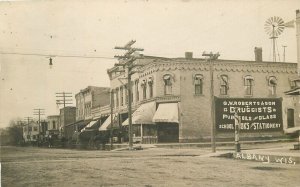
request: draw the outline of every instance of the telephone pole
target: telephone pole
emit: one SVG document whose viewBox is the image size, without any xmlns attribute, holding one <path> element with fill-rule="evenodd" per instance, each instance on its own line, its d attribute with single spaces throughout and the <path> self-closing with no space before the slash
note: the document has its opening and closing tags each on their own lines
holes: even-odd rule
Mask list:
<svg viewBox="0 0 300 187">
<path fill-rule="evenodd" d="M 41 130 L 41 123 L 40 118 L 41 120 L 41 115 L 45 115 L 45 109 L 41 109 L 39 108 L 37 109 L 33 109 L 33 115 L 38 115 L 38 119 L 39 131 L 39 135 L 40 135 L 42 131 Z"/>
<path fill-rule="evenodd" d="M 129 149 L 132 150 L 133 148 L 133 138 L 132 119 L 132 106 L 131 108 L 132 102 L 131 94 L 132 92 L 131 79 L 131 75 L 135 73 L 136 73 L 133 69 L 138 66 L 141 66 L 137 64 L 134 64 L 135 60 L 141 58 L 139 54 L 135 54 L 135 52 L 139 51 L 143 51 L 145 49 L 139 48 L 134 48 L 130 47 L 137 41 L 134 40 L 129 41 L 126 45 L 122 47 L 117 47 L 116 45 L 115 49 L 126 50 L 126 52 L 124 55 L 120 56 L 116 55 L 115 58 L 117 58 L 120 60 L 118 64 L 115 64 L 115 66 L 120 66 L 127 70 L 127 86 L 128 108 L 128 112 L 129 132 L 128 134 L 129 138 Z"/>
<path fill-rule="evenodd" d="M 219 59 L 217 58 L 221 55 L 218 53 L 211 53 L 213 52 L 207 53 L 203 52 L 202 56 L 207 56 L 209 61 L 210 73 L 210 79 L 211 87 L 210 85 L 211 107 L 211 116 L 212 120 L 211 133 L 211 140 L 212 152 L 216 152 L 216 135 L 215 118 L 215 107 L 214 90 L 214 60 Z"/>
<path fill-rule="evenodd" d="M 72 93 L 68 92 L 59 92 L 61 93 L 56 93 L 56 97 L 59 99 L 56 100 L 56 104 L 59 105 L 63 105 L 63 108 L 65 108 L 67 104 L 73 104 L 72 101 L 72 99 L 66 99 L 72 97 Z"/>
<path fill-rule="evenodd" d="M 33 118 L 31 117 L 24 117 L 25 120 L 27 120 L 27 135 L 26 138 L 28 142 L 29 129 L 29 125 L 30 119 L 32 122 Z"/>
<path fill-rule="evenodd" d="M 56 104 L 59 105 L 63 105 L 63 109 L 64 113 L 63 117 L 63 128 L 64 130 L 65 122 L 65 108 L 67 104 L 73 104 L 72 101 L 72 99 L 68 99 L 68 98 L 72 98 L 72 96 L 73 98 L 72 93 L 68 92 L 58 92 L 60 93 L 56 93 L 56 99 L 57 97 Z M 60 126 L 62 127 L 61 124 L 62 126 L 61 120 L 60 122 Z M 60 132 L 61 136 L 64 132 L 62 133 L 60 130 Z"/>
</svg>

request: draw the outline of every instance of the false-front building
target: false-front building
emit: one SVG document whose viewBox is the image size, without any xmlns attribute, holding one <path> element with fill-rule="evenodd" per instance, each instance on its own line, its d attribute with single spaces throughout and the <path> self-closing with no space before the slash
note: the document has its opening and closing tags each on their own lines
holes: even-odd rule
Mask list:
<svg viewBox="0 0 300 187">
<path fill-rule="evenodd" d="M 256 61 L 222 60 L 218 59 L 214 60 L 192 58 L 191 54 L 185 58 L 167 58 L 147 56 L 134 62 L 139 65 L 134 68 L 131 78 L 132 92 L 131 96 L 133 113 L 132 118 L 134 141 L 147 143 L 166 142 L 192 142 L 207 141 L 211 138 L 212 124 L 215 124 L 217 139 L 234 137 L 232 128 L 234 121 L 235 108 L 241 117 L 242 138 L 279 137 L 283 135 L 289 121 L 294 121 L 294 106 L 292 100 L 286 97 L 284 92 L 290 89 L 290 82 L 297 74 L 297 63 L 263 62 L 260 48 L 256 48 Z M 118 117 L 119 125 L 126 128 L 128 124 L 128 110 L 127 73 L 121 72 L 122 66 L 116 66 L 108 70 L 112 89 L 114 94 L 113 113 Z M 249 109 L 250 117 L 245 114 Z M 212 117 L 214 109 L 216 117 Z"/>
</svg>

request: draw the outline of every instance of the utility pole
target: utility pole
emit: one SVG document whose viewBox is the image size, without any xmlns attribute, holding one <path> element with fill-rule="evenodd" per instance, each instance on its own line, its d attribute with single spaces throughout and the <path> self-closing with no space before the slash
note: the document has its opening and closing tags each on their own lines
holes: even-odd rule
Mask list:
<svg viewBox="0 0 300 187">
<path fill-rule="evenodd" d="M 113 91 L 111 88 L 110 93 L 110 112 L 111 120 L 110 118 L 111 122 L 110 135 L 110 150 L 114 149 L 113 148 L 113 117 L 114 119 L 113 112 Z"/>
<path fill-rule="evenodd" d="M 41 115 L 45 115 L 45 109 L 41 109 L 39 108 L 37 109 L 33 109 L 34 111 L 33 110 L 33 115 L 38 115 L 38 119 L 39 131 L 39 136 L 41 133 L 41 129 L 42 131 L 41 126 L 41 122 L 40 121 Z"/>
<path fill-rule="evenodd" d="M 57 101 L 56 99 L 56 104 L 59 105 L 63 105 L 63 113 L 64 111 L 63 120 L 63 130 L 65 125 L 66 125 L 65 122 L 65 108 L 67 104 L 73 104 L 72 101 L 72 99 L 66 99 L 68 98 L 72 98 L 72 93 L 68 92 L 58 92 L 60 93 L 56 93 Z M 62 124 L 60 120 L 60 122 L 60 127 Z M 62 133 L 60 130 L 60 134 L 62 135 Z"/>
<path fill-rule="evenodd" d="M 207 56 L 209 61 L 210 73 L 210 80 L 211 85 L 210 89 L 211 103 L 211 116 L 212 120 L 211 133 L 211 140 L 212 152 L 216 152 L 216 135 L 215 118 L 215 107 L 214 90 L 214 60 L 219 59 L 217 58 L 221 55 L 218 53 L 211 53 L 213 52 L 207 53 L 203 52 L 202 56 Z"/>
<path fill-rule="evenodd" d="M 240 152 L 241 150 L 241 149 L 239 141 L 239 134 L 240 128 L 241 118 L 238 114 L 237 109 L 236 107 L 234 116 L 235 126 L 235 150 L 236 152 Z"/>
<path fill-rule="evenodd" d="M 115 47 L 115 49 L 117 49 L 126 50 L 127 52 L 122 56 L 120 56 L 116 55 L 115 58 L 118 58 L 120 61 L 121 59 L 124 61 L 117 63 L 119 64 L 115 64 L 115 66 L 121 66 L 125 69 L 126 67 L 127 71 L 127 85 L 128 109 L 128 114 L 129 130 L 128 134 L 129 138 L 129 149 L 132 150 L 133 148 L 133 138 L 132 119 L 132 106 L 131 108 L 132 103 L 131 92 L 132 92 L 131 79 L 131 75 L 135 73 L 136 73 L 133 69 L 138 66 L 140 66 L 141 65 L 134 64 L 134 61 L 139 58 L 141 58 L 140 55 L 134 55 L 134 53 L 138 51 L 142 51 L 145 49 L 139 48 L 134 48 L 130 47 L 137 41 L 134 40 L 132 40 L 125 45 L 126 46 L 120 47 Z"/>
<path fill-rule="evenodd" d="M 30 120 L 34 120 L 33 119 L 32 117 L 26 117 L 23 119 L 27 120 L 27 134 L 26 138 L 28 141 L 29 129 L 29 124 Z"/>
<path fill-rule="evenodd" d="M 72 101 L 72 99 L 66 99 L 72 97 L 73 97 L 72 94 L 73 93 L 65 92 L 59 92 L 61 93 L 56 93 L 56 97 L 59 99 L 56 100 L 56 104 L 59 105 L 61 105 L 62 104 L 64 108 L 65 108 L 67 104 L 73 104 Z"/>
<path fill-rule="evenodd" d="M 286 49 L 284 48 L 288 47 L 284 45 L 282 46 L 283 48 L 283 62 L 285 62 L 285 55 Z"/>
</svg>

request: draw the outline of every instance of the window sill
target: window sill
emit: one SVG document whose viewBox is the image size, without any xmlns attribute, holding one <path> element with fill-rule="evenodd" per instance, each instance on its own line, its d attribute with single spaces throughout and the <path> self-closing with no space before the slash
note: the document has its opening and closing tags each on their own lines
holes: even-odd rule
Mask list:
<svg viewBox="0 0 300 187">
<path fill-rule="evenodd" d="M 194 96 L 198 97 L 202 96 L 203 98 L 204 94 L 194 94 Z"/>
<path fill-rule="evenodd" d="M 227 94 L 228 95 L 219 95 L 219 97 L 223 98 L 227 98 L 231 97 Z"/>
</svg>

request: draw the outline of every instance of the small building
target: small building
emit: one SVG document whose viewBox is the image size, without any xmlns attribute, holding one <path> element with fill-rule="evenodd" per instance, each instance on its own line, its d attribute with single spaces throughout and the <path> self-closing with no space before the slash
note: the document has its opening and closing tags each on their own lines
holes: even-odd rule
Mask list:
<svg viewBox="0 0 300 187">
<path fill-rule="evenodd" d="M 49 115 L 51 116 L 47 116 L 47 127 L 46 134 L 47 136 L 52 135 L 59 135 L 59 130 L 61 129 L 60 122 L 60 115 Z"/>
<path fill-rule="evenodd" d="M 30 122 L 24 125 L 23 128 L 23 137 L 26 143 L 27 142 L 37 142 L 39 137 L 39 125 L 38 123 L 34 121 L 30 121 Z"/>
</svg>

